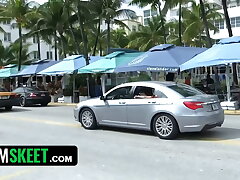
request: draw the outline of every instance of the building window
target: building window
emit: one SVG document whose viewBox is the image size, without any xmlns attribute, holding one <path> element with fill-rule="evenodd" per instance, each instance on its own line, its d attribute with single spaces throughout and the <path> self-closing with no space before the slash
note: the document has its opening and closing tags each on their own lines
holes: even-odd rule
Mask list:
<svg viewBox="0 0 240 180">
<path fill-rule="evenodd" d="M 47 51 L 47 59 L 52 59 L 52 51 Z"/>
<path fill-rule="evenodd" d="M 37 43 L 37 36 L 35 34 L 33 37 L 33 43 Z"/>
<path fill-rule="evenodd" d="M 7 20 L 3 20 L 3 24 L 10 24 L 11 20 L 9 19 Z"/>
<path fill-rule="evenodd" d="M 150 10 L 145 10 L 144 13 L 144 17 L 149 17 L 150 15 Z"/>
<path fill-rule="evenodd" d="M 232 28 L 236 27 L 240 27 L 240 17 L 232 17 L 234 18 L 230 18 L 231 27 L 234 27 Z"/>
<path fill-rule="evenodd" d="M 151 10 L 151 15 L 153 16 L 157 16 L 158 14 L 156 10 Z"/>
<path fill-rule="evenodd" d="M 6 41 L 10 42 L 11 40 L 11 33 L 4 33 L 4 41 Z"/>
<path fill-rule="evenodd" d="M 149 22 L 150 18 L 145 18 L 144 21 L 144 25 L 148 25 L 148 20 Z"/>
<path fill-rule="evenodd" d="M 236 17 L 236 27 L 240 27 L 240 17 Z"/>
<path fill-rule="evenodd" d="M 38 52 L 39 51 L 33 51 L 33 58 L 35 59 L 39 59 Z"/>
<path fill-rule="evenodd" d="M 215 20 L 214 22 L 214 26 L 219 29 L 224 29 L 224 20 L 220 19 L 222 20 Z"/>
<path fill-rule="evenodd" d="M 134 24 L 132 27 L 132 31 L 135 32 L 137 31 L 137 28 Z"/>
</svg>

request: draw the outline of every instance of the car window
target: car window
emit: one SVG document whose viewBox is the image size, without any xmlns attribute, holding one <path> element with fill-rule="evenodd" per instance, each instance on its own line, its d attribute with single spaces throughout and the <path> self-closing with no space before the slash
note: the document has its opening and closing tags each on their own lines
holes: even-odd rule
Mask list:
<svg viewBox="0 0 240 180">
<path fill-rule="evenodd" d="M 107 100 L 118 99 L 130 99 L 132 97 L 130 92 L 132 87 L 130 86 L 126 86 L 128 87 L 123 87 L 116 89 L 108 94 L 107 94 L 106 98 Z"/>
<path fill-rule="evenodd" d="M 154 89 L 154 88 L 142 86 L 137 86 L 135 89 L 133 98 L 134 97 L 135 99 L 140 98 L 166 98 L 166 96 L 159 90 Z"/>
<path fill-rule="evenodd" d="M 8 92 L 8 90 L 4 88 L 0 88 L 0 92 Z"/>
<path fill-rule="evenodd" d="M 24 92 L 23 88 L 18 88 L 14 90 L 12 91 L 16 93 Z"/>
<path fill-rule="evenodd" d="M 190 86 L 185 85 L 181 84 L 175 84 L 177 85 L 172 85 L 167 87 L 169 88 L 180 94 L 185 97 L 193 96 L 197 95 L 201 95 L 204 94 L 204 93 Z"/>
<path fill-rule="evenodd" d="M 38 88 L 34 87 L 27 87 L 26 86 L 25 91 L 28 92 L 40 91 Z"/>
</svg>

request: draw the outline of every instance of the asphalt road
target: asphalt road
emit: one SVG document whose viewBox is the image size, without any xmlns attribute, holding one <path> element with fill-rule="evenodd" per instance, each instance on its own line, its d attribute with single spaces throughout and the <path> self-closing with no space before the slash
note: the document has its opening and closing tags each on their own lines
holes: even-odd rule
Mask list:
<svg viewBox="0 0 240 180">
<path fill-rule="evenodd" d="M 170 180 L 198 180 L 203 179 L 232 180 L 236 180 L 240 179 L 240 116 L 235 115 L 226 116 L 223 127 L 214 129 L 204 133 L 192 133 L 182 134 L 179 139 L 173 140 L 161 140 L 148 132 L 110 128 L 103 128 L 92 131 L 84 130 L 79 123 L 75 122 L 73 116 L 73 107 L 69 106 L 50 106 L 46 107 L 39 107 L 15 108 L 10 113 L 0 109 L 0 144 L 23 145 L 77 145 L 79 153 L 78 165 L 71 167 L 13 167 L 2 167 L 0 164 L 0 180 L 21 180 L 50 179 L 63 180 L 67 179 L 72 180 L 78 179 L 87 180 Z"/>
</svg>

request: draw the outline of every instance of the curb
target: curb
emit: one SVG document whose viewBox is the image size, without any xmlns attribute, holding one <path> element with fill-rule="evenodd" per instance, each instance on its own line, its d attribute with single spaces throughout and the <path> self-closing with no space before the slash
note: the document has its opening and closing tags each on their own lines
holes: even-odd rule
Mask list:
<svg viewBox="0 0 240 180">
<path fill-rule="evenodd" d="M 227 115 L 240 115 L 240 110 L 224 110 L 224 114 Z"/>
<path fill-rule="evenodd" d="M 50 102 L 49 105 L 52 106 L 75 106 L 78 104 L 76 103 L 58 103 Z M 227 115 L 240 115 L 240 110 L 224 110 L 224 114 Z"/>
<path fill-rule="evenodd" d="M 51 102 L 47 105 L 54 106 L 75 106 L 78 104 L 76 103 L 57 103 Z"/>
</svg>

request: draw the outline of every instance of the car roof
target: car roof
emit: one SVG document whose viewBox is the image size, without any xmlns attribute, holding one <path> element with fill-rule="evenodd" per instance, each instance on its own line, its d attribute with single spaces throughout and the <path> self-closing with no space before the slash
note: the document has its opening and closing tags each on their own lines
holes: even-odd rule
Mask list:
<svg viewBox="0 0 240 180">
<path fill-rule="evenodd" d="M 141 81 L 137 82 L 131 82 L 122 84 L 117 87 L 122 86 L 151 86 L 156 85 L 165 86 L 165 87 L 167 86 L 176 85 L 176 82 L 167 82 L 161 81 L 163 82 L 157 81 Z"/>
</svg>

